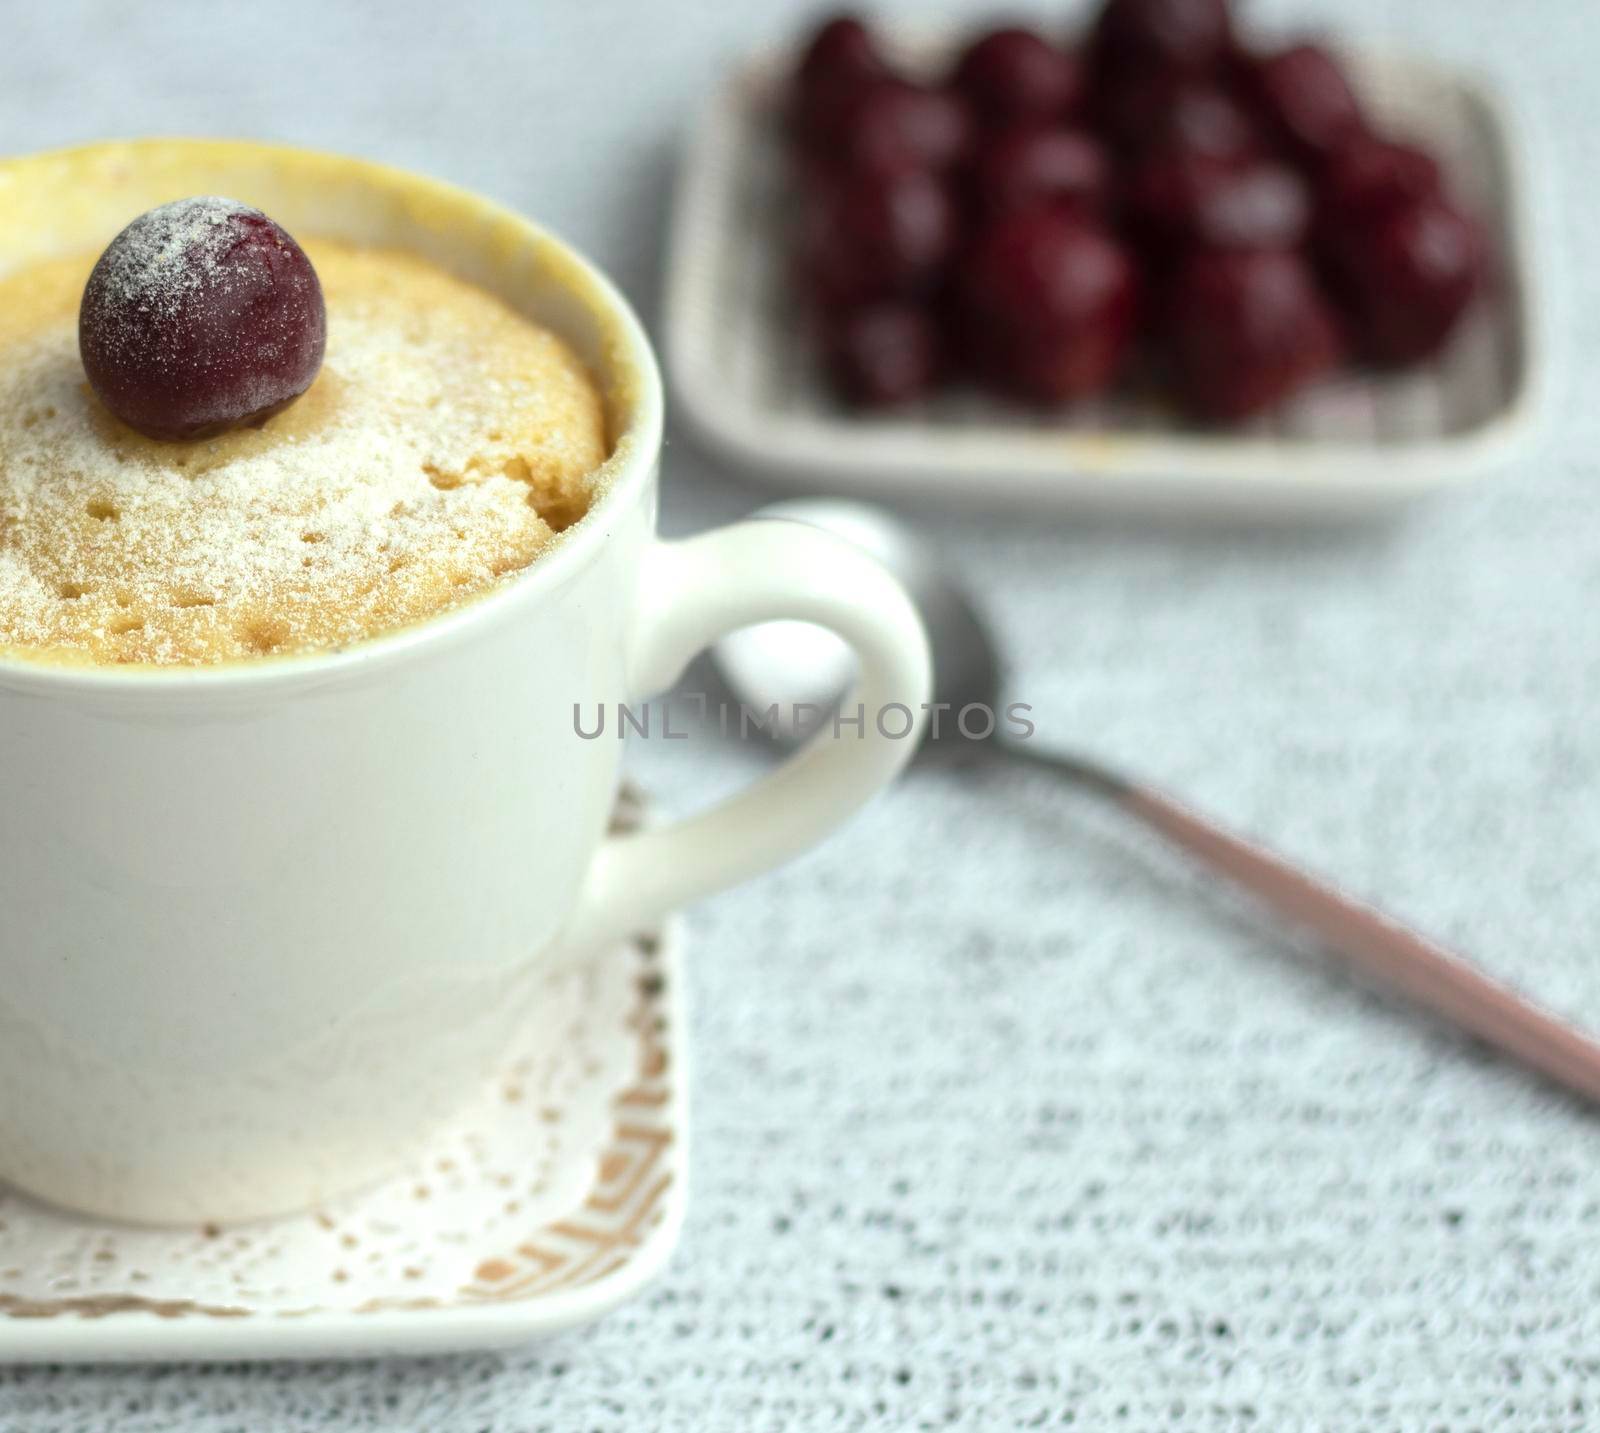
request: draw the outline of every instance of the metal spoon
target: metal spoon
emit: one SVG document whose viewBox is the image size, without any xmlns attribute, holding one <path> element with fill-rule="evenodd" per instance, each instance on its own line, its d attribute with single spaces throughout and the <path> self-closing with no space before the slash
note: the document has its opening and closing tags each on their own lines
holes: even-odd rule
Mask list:
<svg viewBox="0 0 1600 1433">
<path fill-rule="evenodd" d="M 918 756 L 1029 763 L 1095 794 L 1151 828 L 1288 920 L 1315 933 L 1354 970 L 1426 1007 L 1555 1081 L 1591 1099 L 1600 1099 L 1600 1043 L 1424 936 L 1158 791 L 1080 755 L 1054 753 L 995 732 L 974 740 L 952 718 L 966 707 L 1003 713 L 1001 669 L 995 645 L 976 609 L 950 573 L 905 527 L 887 513 L 866 505 L 828 500 L 802 500 L 765 507 L 756 516 L 802 521 L 835 532 L 873 553 L 900 576 L 921 611 L 932 644 L 936 705 L 946 714 Z M 792 713 L 801 702 L 825 712 L 833 710 L 850 684 L 853 662 L 842 642 L 819 629 L 798 623 L 768 623 L 732 634 L 713 649 L 713 658 L 733 695 L 752 708 Z M 796 722 L 780 722 L 777 735 L 794 739 Z"/>
</svg>

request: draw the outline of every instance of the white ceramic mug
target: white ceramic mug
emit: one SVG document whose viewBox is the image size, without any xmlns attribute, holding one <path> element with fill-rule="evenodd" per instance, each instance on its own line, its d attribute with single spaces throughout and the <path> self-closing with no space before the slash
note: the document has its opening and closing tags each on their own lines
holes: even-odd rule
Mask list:
<svg viewBox="0 0 1600 1433">
<path fill-rule="evenodd" d="M 158 141 L 74 151 L 0 163 L 0 268 L 101 246 L 135 213 L 185 193 L 221 192 L 261 206 L 292 230 L 411 248 L 437 259 L 561 332 L 593 366 L 610 400 L 618 450 L 604 496 L 556 548 L 502 590 L 431 621 L 336 653 L 190 669 L 79 667 L 0 658 L 0 1176 L 48 1200 L 98 1214 L 144 1221 L 237 1220 L 303 1207 L 381 1176 L 481 1087 L 520 1022 L 539 1020 L 537 972 L 783 860 L 811 843 L 892 777 L 914 748 L 873 728 L 818 740 L 757 786 L 712 811 L 643 835 L 606 835 L 619 778 L 620 742 L 580 737 L 574 715 L 660 691 L 707 642 L 740 625 L 781 616 L 828 624 L 858 650 L 866 708 L 928 700 L 926 644 L 911 604 L 885 572 L 848 544 L 801 525 L 756 521 L 673 544 L 653 535 L 663 402 L 655 362 L 638 322 L 604 278 L 527 220 L 449 187 L 355 161 L 253 145 Z"/>
</svg>

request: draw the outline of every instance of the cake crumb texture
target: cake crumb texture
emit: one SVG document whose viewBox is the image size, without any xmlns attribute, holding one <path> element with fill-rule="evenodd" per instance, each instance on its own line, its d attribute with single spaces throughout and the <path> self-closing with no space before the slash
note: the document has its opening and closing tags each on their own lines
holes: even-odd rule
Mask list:
<svg viewBox="0 0 1600 1433">
<path fill-rule="evenodd" d="M 154 442 L 121 424 L 102 407 L 86 383 L 77 348 L 77 309 L 95 255 L 53 262 L 0 280 L 0 648 L 82 662 L 190 665 L 338 647 L 425 619 L 480 594 L 524 568 L 587 511 L 606 452 L 604 404 L 580 361 L 561 341 L 484 292 L 411 255 L 313 241 L 303 244 L 321 277 L 328 309 L 328 351 L 319 379 L 299 401 L 261 426 L 191 443 Z"/>
</svg>

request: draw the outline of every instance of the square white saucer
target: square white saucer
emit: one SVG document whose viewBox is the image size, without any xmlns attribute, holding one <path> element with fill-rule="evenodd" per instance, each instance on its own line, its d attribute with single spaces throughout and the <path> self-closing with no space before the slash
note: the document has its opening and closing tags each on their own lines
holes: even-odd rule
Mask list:
<svg viewBox="0 0 1600 1433">
<path fill-rule="evenodd" d="M 57 1211 L 0 1189 L 0 1362 L 255 1359 L 433 1353 L 512 1346 L 594 1319 L 631 1296 L 662 1269 L 681 1231 L 686 1201 L 685 1081 L 678 925 L 611 950 L 584 971 L 552 977 L 547 995 L 566 1033 L 556 1050 L 515 1049 L 492 1087 L 399 1178 L 304 1215 L 233 1228 L 150 1229 L 101 1222 Z"/>
<path fill-rule="evenodd" d="M 780 120 L 796 53 L 787 49 L 752 56 L 729 74 L 699 115 L 679 180 L 666 268 L 663 345 L 677 409 L 707 442 L 755 479 L 780 487 L 898 500 L 944 499 L 1043 512 L 1080 510 L 1312 520 L 1381 512 L 1500 465 L 1527 447 L 1543 404 L 1548 344 L 1535 221 L 1535 159 L 1515 108 L 1482 78 L 1412 55 L 1355 49 L 1344 56 L 1361 96 L 1381 125 L 1438 153 L 1455 193 L 1488 227 L 1500 262 L 1496 284 L 1444 354 L 1415 370 L 1394 376 L 1344 368 L 1273 413 L 1232 431 L 1197 428 L 1143 394 L 1123 394 L 1044 414 L 958 389 L 883 415 L 843 410 L 824 379 L 791 290 L 786 254 L 794 214 Z M 943 26 L 888 27 L 882 38 L 908 73 L 944 74 L 964 36 Z"/>
</svg>

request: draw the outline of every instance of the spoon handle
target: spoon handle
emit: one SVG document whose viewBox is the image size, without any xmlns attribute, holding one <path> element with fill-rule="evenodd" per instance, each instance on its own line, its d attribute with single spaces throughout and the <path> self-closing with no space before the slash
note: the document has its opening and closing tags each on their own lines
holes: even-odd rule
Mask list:
<svg viewBox="0 0 1600 1433">
<path fill-rule="evenodd" d="M 1172 798 L 1076 758 L 1057 758 L 1008 742 L 1007 750 L 1086 784 L 1238 886 L 1248 890 L 1278 914 L 1318 934 L 1355 969 L 1442 1016 L 1560 1084 L 1594 1100 L 1600 1100 L 1600 1043 L 1443 947 L 1370 906 L 1225 829 Z"/>
</svg>

